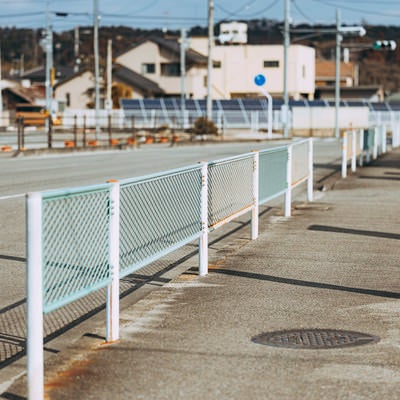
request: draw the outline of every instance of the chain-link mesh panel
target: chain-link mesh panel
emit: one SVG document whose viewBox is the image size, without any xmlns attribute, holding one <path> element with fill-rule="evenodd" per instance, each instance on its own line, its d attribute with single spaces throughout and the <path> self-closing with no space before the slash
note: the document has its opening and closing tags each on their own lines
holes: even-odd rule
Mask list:
<svg viewBox="0 0 400 400">
<path fill-rule="evenodd" d="M 239 158 L 223 160 L 209 163 L 208 168 L 208 225 L 211 227 L 229 217 L 250 206 L 253 202 L 253 171 L 254 155 L 249 154 Z"/>
<path fill-rule="evenodd" d="M 202 184 L 201 165 L 129 182 L 121 182 L 120 201 L 120 273 L 122 277 L 163 256 L 200 236 L 201 226 L 201 190 Z"/>
<path fill-rule="evenodd" d="M 43 215 L 42 219 L 43 239 L 43 297 L 44 311 L 48 312 L 90 293 L 110 283 L 109 258 L 109 217 L 110 213 L 109 186 L 104 186 L 96 189 L 82 189 L 78 191 L 43 196 Z"/>
<path fill-rule="evenodd" d="M 259 203 L 261 204 L 269 200 L 282 194 L 286 191 L 288 186 L 287 179 L 288 147 L 280 147 L 273 149 L 260 151 L 259 156 Z"/>
<path fill-rule="evenodd" d="M 297 143 L 293 143 L 292 152 L 292 184 L 294 185 L 308 177 L 309 173 L 308 157 L 309 145 L 309 141 L 305 140 Z"/>
</svg>

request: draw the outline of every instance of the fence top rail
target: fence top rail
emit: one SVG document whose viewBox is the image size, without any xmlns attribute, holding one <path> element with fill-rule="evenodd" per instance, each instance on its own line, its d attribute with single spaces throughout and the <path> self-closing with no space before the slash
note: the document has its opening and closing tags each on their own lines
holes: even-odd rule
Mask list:
<svg viewBox="0 0 400 400">
<path fill-rule="evenodd" d="M 295 139 L 291 144 L 295 146 L 297 145 L 301 145 L 307 143 L 308 143 L 313 139 L 309 138 L 305 138 L 307 139 Z"/>
<path fill-rule="evenodd" d="M 57 189 L 40 192 L 42 199 L 54 199 L 54 198 L 70 196 L 84 194 L 108 190 L 111 188 L 112 184 L 110 183 L 104 183 L 102 184 L 72 188 L 62 189 Z"/>
<path fill-rule="evenodd" d="M 263 154 L 261 155 L 272 153 L 284 151 L 287 151 L 288 145 L 281 145 L 283 146 L 279 146 L 271 148 L 259 150 L 260 155 Z"/>
<path fill-rule="evenodd" d="M 238 161 L 253 157 L 254 157 L 254 150 L 253 152 L 243 153 L 239 155 L 229 157 L 217 160 L 213 160 L 208 162 L 209 165 L 217 165 L 227 163 L 233 161 Z"/>
<path fill-rule="evenodd" d="M 127 178 L 119 181 L 121 186 L 126 186 L 132 184 L 136 184 L 142 182 L 148 182 L 154 180 L 160 179 L 164 177 L 181 174 L 192 171 L 201 170 L 202 166 L 200 161 L 199 163 L 194 165 L 173 169 L 165 171 L 158 172 L 151 174 L 131 178 Z"/>
</svg>

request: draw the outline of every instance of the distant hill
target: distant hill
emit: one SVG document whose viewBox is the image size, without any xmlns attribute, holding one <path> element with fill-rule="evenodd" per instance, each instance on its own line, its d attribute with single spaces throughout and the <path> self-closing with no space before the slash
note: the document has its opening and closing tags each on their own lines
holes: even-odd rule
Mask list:
<svg viewBox="0 0 400 400">
<path fill-rule="evenodd" d="M 381 84 L 388 93 L 400 91 L 400 41 L 396 51 L 377 51 L 370 48 L 375 40 L 395 40 L 400 38 L 400 26 L 374 26 L 364 25 L 367 31 L 367 36 L 360 38 L 344 38 L 343 47 L 350 47 L 350 61 L 359 64 L 360 77 L 360 85 Z M 44 65 L 45 55 L 40 43 L 43 36 L 43 30 L 8 28 L 0 28 L 0 38 L 2 49 L 2 61 L 3 77 L 10 73 L 17 74 L 21 71 Z M 110 27 L 101 27 L 99 32 L 101 64 L 104 69 L 108 38 L 113 40 L 113 54 L 119 53 L 146 36 L 155 34 L 179 37 L 179 31 L 144 30 L 123 26 L 112 26 Z M 282 22 L 272 20 L 263 19 L 248 21 L 248 40 L 250 44 L 279 44 L 283 43 L 282 30 Z M 74 30 L 62 32 L 55 32 L 53 37 L 54 45 L 54 61 L 55 65 L 73 66 L 74 62 Z M 335 34 L 323 34 L 307 38 L 298 34 L 292 34 L 292 43 L 299 43 L 315 47 L 318 58 L 334 61 L 335 55 Z M 93 62 L 93 44 L 92 25 L 79 28 L 79 53 L 82 66 L 92 67 Z M 188 32 L 188 36 L 207 36 L 207 28 L 198 26 L 193 28 Z M 330 28 L 334 29 L 334 26 L 318 25 L 302 25 L 295 28 L 310 28 L 314 30 Z M 216 25 L 214 34 L 218 35 L 218 25 Z"/>
</svg>

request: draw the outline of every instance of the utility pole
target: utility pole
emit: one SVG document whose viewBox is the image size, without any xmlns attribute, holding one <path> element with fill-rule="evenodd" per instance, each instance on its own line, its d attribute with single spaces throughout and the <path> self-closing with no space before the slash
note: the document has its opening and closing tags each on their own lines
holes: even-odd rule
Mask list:
<svg viewBox="0 0 400 400">
<path fill-rule="evenodd" d="M 99 74 L 99 46 L 98 33 L 99 17 L 98 4 L 98 0 L 94 0 L 94 10 L 93 14 L 94 20 L 94 61 L 95 83 L 95 112 L 96 140 L 98 140 L 100 132 L 99 118 L 100 100 Z"/>
<path fill-rule="evenodd" d="M 214 5 L 213 0 L 209 0 L 208 7 L 208 57 L 207 80 L 207 119 L 211 121 L 212 119 L 212 72 L 213 62 L 212 58 L 214 39 L 214 30 L 213 15 Z"/>
<path fill-rule="evenodd" d="M 79 26 L 76 26 L 74 30 L 74 60 L 75 58 L 74 71 L 75 73 L 79 72 L 80 65 L 79 52 Z"/>
<path fill-rule="evenodd" d="M 53 98 L 52 83 L 53 55 L 53 36 L 51 22 L 49 7 L 49 4 L 47 4 L 47 16 L 45 44 L 46 56 L 46 76 L 45 85 L 46 105 L 46 109 L 50 116 L 51 115 L 52 109 L 52 96 Z M 47 132 L 50 129 L 49 124 L 49 119 L 46 119 L 46 128 Z"/>
<path fill-rule="evenodd" d="M 288 139 L 289 135 L 289 104 L 288 81 L 288 57 L 290 42 L 290 0 L 285 0 L 285 9 L 284 32 L 284 74 L 283 78 L 284 94 L 284 101 L 282 118 L 283 132 L 283 136 Z"/>
<path fill-rule="evenodd" d="M 186 42 L 186 31 L 183 27 L 181 30 L 180 58 L 180 62 L 181 84 L 181 98 L 182 128 L 184 128 L 185 101 L 186 93 L 185 86 L 186 64 L 185 54 L 186 50 L 187 43 Z"/>
<path fill-rule="evenodd" d="M 112 109 L 112 92 L 111 94 L 112 88 L 112 41 L 113 40 L 109 39 L 107 45 L 107 89 L 105 107 L 108 111 Z"/>
<path fill-rule="evenodd" d="M 335 80 L 335 138 L 339 138 L 340 134 L 339 123 L 340 94 L 340 73 L 341 51 L 341 44 L 343 37 L 340 31 L 341 30 L 340 11 L 338 8 L 336 11 L 336 57 Z"/>
</svg>

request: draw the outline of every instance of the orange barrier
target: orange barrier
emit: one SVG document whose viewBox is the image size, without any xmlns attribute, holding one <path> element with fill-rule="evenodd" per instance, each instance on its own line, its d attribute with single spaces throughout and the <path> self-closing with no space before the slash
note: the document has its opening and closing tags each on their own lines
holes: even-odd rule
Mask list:
<svg viewBox="0 0 400 400">
<path fill-rule="evenodd" d="M 75 143 L 72 141 L 64 141 L 64 144 L 66 148 L 73 148 L 75 147 Z"/>
</svg>

